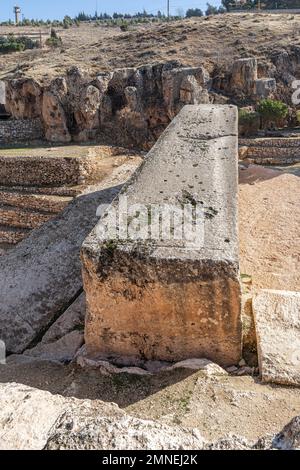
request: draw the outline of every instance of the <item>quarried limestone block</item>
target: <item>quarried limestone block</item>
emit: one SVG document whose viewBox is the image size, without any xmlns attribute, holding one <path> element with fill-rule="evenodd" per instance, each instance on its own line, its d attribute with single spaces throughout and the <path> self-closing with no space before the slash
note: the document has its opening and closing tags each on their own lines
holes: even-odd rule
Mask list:
<svg viewBox="0 0 300 470">
<path fill-rule="evenodd" d="M 112 204 L 101 221 L 83 244 L 82 255 L 84 285 L 87 297 L 87 312 L 85 336 L 88 353 L 92 355 L 128 358 L 128 364 L 141 359 L 177 361 L 193 357 L 205 357 L 226 366 L 238 363 L 241 354 L 240 290 L 237 227 L 237 112 L 235 106 L 185 106 L 149 153 L 142 165 L 118 198 Z M 177 214 L 179 223 L 171 222 L 168 230 L 169 213 L 165 209 Z M 193 213 L 190 219 L 180 218 L 184 211 Z M 103 227 L 113 227 L 115 219 L 115 236 Z"/>
<path fill-rule="evenodd" d="M 253 301 L 253 306 L 257 338 L 259 366 L 263 382 L 270 382 L 288 385 L 300 385 L 300 292 L 268 290 L 264 290 L 258 292 Z"/>
</svg>

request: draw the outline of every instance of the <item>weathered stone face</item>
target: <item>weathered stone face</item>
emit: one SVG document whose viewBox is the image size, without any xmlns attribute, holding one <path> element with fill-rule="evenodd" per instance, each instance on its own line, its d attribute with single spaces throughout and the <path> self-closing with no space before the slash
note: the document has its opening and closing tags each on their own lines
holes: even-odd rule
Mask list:
<svg viewBox="0 0 300 470">
<path fill-rule="evenodd" d="M 100 91 L 94 86 L 90 85 L 82 90 L 80 97 L 80 101 L 79 105 L 74 114 L 75 120 L 77 125 L 79 129 L 83 129 L 79 134 L 79 140 L 82 141 L 88 140 L 94 137 L 99 129 L 100 122 L 99 117 L 99 111 L 101 96 Z"/>
<path fill-rule="evenodd" d="M 6 82 L 6 101 L 5 105 L 7 112 L 16 118 L 24 119 L 32 119 L 41 116 L 41 104 L 43 91 L 40 85 L 34 79 L 22 79 L 18 80 L 14 80 Z"/>
<path fill-rule="evenodd" d="M 131 363 L 140 358 L 175 361 L 191 357 L 206 357 L 224 365 L 230 365 L 239 362 L 241 351 L 240 291 L 236 217 L 237 203 L 237 115 L 235 106 L 186 106 L 165 132 L 151 151 L 140 169 L 122 194 L 131 208 L 135 204 L 158 206 L 167 203 L 179 209 L 188 201 L 203 208 L 204 226 L 204 244 L 197 238 L 195 246 L 191 247 L 185 240 L 174 239 L 120 240 L 112 240 L 100 234 L 96 228 L 85 242 L 82 249 L 83 273 L 88 308 L 85 337 L 88 351 L 91 355 L 126 356 Z M 108 213 L 108 221 L 113 210 L 117 208 L 119 201 L 115 201 Z"/>
<path fill-rule="evenodd" d="M 276 80 L 273 78 L 260 78 L 262 79 L 257 79 L 255 82 L 255 93 L 258 98 L 261 99 L 267 98 L 273 96 L 276 91 Z"/>
<path fill-rule="evenodd" d="M 185 104 L 192 104 L 209 103 L 209 98 L 207 90 L 209 83 L 209 75 L 203 67 L 196 68 L 177 68 L 163 71 L 162 78 L 163 93 L 164 99 L 167 109 L 168 118 L 173 119 Z"/>
<path fill-rule="evenodd" d="M 43 120 L 45 127 L 45 136 L 48 141 L 57 142 L 71 142 L 71 137 L 67 125 L 67 118 L 63 107 L 58 97 L 49 91 L 45 91 L 43 96 L 42 113 Z"/>
<path fill-rule="evenodd" d="M 264 382 L 270 382 L 288 385 L 300 385 L 300 293 L 296 292 L 269 290 L 264 290 L 257 293 L 253 302 L 253 308 L 257 335 L 258 355 L 261 375 Z"/>
<path fill-rule="evenodd" d="M 257 60 L 254 58 L 244 58 L 238 60 L 234 62 L 232 69 L 231 86 L 232 90 L 235 90 L 244 94 L 248 95 L 253 93 L 255 80 L 257 79 Z"/>
</svg>

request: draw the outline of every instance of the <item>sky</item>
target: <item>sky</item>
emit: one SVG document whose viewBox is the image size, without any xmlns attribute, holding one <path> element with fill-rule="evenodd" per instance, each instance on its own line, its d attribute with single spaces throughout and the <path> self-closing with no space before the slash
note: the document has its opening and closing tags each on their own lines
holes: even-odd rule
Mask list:
<svg viewBox="0 0 300 470">
<path fill-rule="evenodd" d="M 60 19 L 67 15 L 74 17 L 81 11 L 92 14 L 95 14 L 97 3 L 98 5 L 98 12 L 106 12 L 110 14 L 116 11 L 124 13 L 126 12 L 133 13 L 137 11 L 141 11 L 145 8 L 149 12 L 154 13 L 160 10 L 166 13 L 167 0 L 131 0 L 129 1 L 113 0 L 37 0 L 0 0 L 0 21 L 5 21 L 14 17 L 12 8 L 16 5 L 20 6 L 23 14 L 25 18 L 44 19 Z M 179 9 L 185 11 L 189 8 L 200 8 L 205 11 L 207 0 L 170 0 L 171 14 L 177 14 Z M 219 6 L 221 0 L 209 0 L 211 4 Z"/>
</svg>

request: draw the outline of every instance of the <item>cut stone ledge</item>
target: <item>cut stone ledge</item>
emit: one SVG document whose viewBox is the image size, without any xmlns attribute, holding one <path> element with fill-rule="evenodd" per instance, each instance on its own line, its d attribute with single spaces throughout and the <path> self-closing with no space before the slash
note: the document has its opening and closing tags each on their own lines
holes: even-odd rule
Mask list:
<svg viewBox="0 0 300 470">
<path fill-rule="evenodd" d="M 256 293 L 253 300 L 253 308 L 257 338 L 258 353 L 259 365 L 262 381 L 286 385 L 295 385 L 300 386 L 300 292 L 268 290 L 263 290 Z"/>
<path fill-rule="evenodd" d="M 141 204 L 146 206 L 167 204 L 181 207 L 186 199 L 202 206 L 205 218 L 204 231 L 204 244 L 192 248 L 183 241 L 115 241 L 100 235 L 97 226 L 83 244 L 82 255 L 84 287 L 87 295 L 87 310 L 85 340 L 88 354 L 93 355 L 125 356 L 131 359 L 133 365 L 137 359 L 177 362 L 190 358 L 206 358 L 223 366 L 237 364 L 241 357 L 241 317 L 237 223 L 237 109 L 233 106 L 200 105 L 184 107 L 149 153 L 144 162 L 122 192 L 121 196 L 126 196 L 128 205 Z M 117 198 L 108 211 L 108 219 L 118 204 Z"/>
</svg>

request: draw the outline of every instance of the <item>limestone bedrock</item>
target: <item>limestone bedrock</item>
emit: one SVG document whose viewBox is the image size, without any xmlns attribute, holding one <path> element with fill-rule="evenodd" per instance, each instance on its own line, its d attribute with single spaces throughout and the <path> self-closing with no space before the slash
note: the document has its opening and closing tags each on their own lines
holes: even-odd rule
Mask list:
<svg viewBox="0 0 300 470">
<path fill-rule="evenodd" d="M 101 224 L 108 226 L 118 208 L 120 201 L 126 198 L 129 215 L 131 207 L 152 208 L 167 205 L 179 209 L 189 204 L 202 213 L 203 233 L 196 236 L 192 246 L 186 239 L 157 237 L 135 239 L 131 231 L 129 237 L 112 239 L 97 225 L 82 246 L 82 256 L 84 285 L 87 296 L 87 311 L 85 337 L 88 354 L 92 355 L 128 358 L 128 363 L 134 364 L 138 359 L 176 361 L 192 357 L 205 357 L 226 366 L 238 363 L 241 355 L 241 321 L 237 218 L 237 146 L 237 110 L 235 106 L 205 105 L 196 106 L 190 105 L 183 108 L 154 146 L 141 166 L 107 211 Z M 152 227 L 153 211 L 145 213 L 144 224 Z M 124 225 L 118 226 L 119 232 L 124 230 Z M 129 227 L 132 222 L 129 216 L 127 222 Z M 132 218 L 140 218 L 140 214 L 135 214 Z"/>
</svg>

